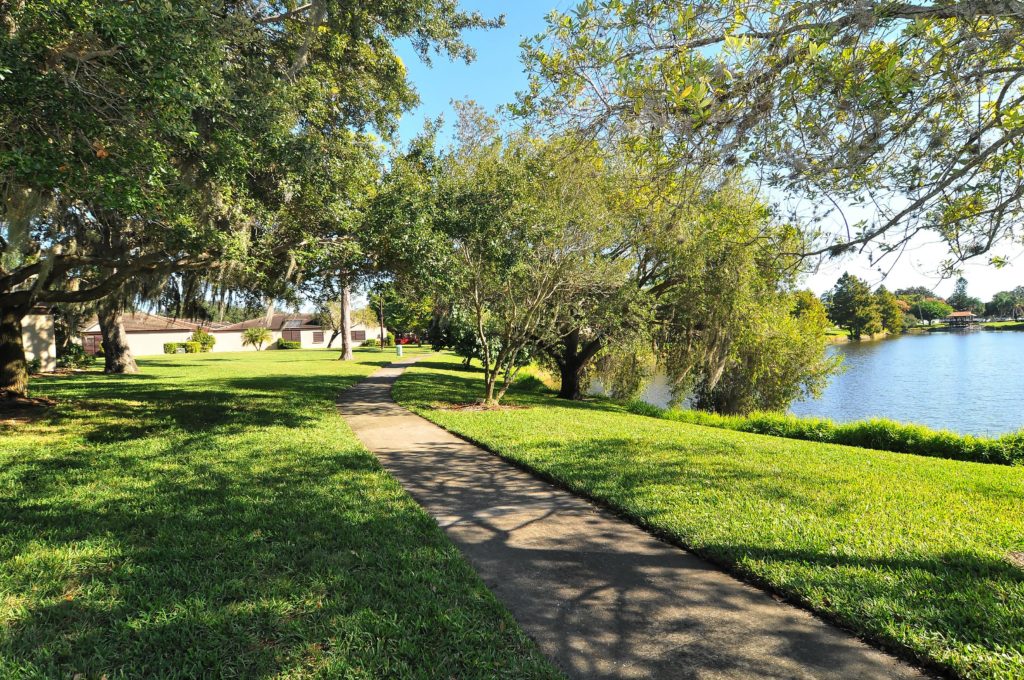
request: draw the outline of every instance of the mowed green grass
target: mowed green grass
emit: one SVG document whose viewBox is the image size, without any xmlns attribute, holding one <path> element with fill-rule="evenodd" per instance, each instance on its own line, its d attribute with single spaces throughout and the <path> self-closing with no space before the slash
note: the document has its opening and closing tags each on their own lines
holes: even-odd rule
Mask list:
<svg viewBox="0 0 1024 680">
<path fill-rule="evenodd" d="M 573 403 L 556 399 L 544 389 L 512 389 L 509 401 L 529 408 L 490 412 L 439 409 L 436 402 L 468 402 L 480 396 L 480 373 L 460 368 L 457 358 L 425 359 L 398 379 L 395 398 L 440 425 L 608 505 L 748 578 L 802 603 L 873 640 L 926 663 L 968 678 L 1024 678 L 1024 570 L 1012 564 L 1010 554 L 1024 551 L 1024 468 L 945 460 L 721 430 L 634 415 L 609 402 Z"/>
<path fill-rule="evenodd" d="M 169 677 L 334 677 L 552 677 L 555 673 L 436 525 L 359 444 L 333 407 L 335 395 L 393 358 L 393 352 L 358 351 L 355 363 L 337 362 L 335 350 L 161 356 L 142 360 L 140 375 L 109 377 L 98 373 L 33 381 L 32 392 L 60 400 L 55 412 L 32 423 L 0 426 L 0 677 L 106 678 Z"/>
</svg>

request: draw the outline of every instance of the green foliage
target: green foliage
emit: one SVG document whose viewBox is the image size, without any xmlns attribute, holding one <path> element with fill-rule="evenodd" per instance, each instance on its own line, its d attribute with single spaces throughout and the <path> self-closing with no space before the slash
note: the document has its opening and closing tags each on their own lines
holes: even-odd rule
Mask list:
<svg viewBox="0 0 1024 680">
<path fill-rule="evenodd" d="M 253 346 L 257 351 L 261 350 L 264 344 L 268 343 L 272 337 L 272 333 L 268 328 L 257 326 L 245 329 L 242 333 L 242 346 Z"/>
<path fill-rule="evenodd" d="M 360 346 L 368 348 L 380 348 L 380 343 L 379 339 L 373 338 L 367 338 Z"/>
<path fill-rule="evenodd" d="M 825 228 L 814 253 L 837 255 L 869 243 L 891 257 L 916 234 L 927 229 L 946 242 L 952 255 L 943 270 L 953 272 L 959 261 L 988 252 L 995 243 L 1019 239 L 1024 219 L 1018 207 L 1024 188 L 1018 173 L 1024 116 L 1024 29 L 1018 8 L 980 0 L 911 3 L 853 2 L 846 0 L 743 0 L 702 3 L 583 1 L 549 15 L 546 32 L 523 45 L 530 86 L 520 97 L 518 113 L 534 115 L 549 126 L 578 128 L 636 150 L 665 168 L 714 174 L 743 163 L 772 188 L 814 201 L 858 206 L 865 214 L 863 222 L 840 230 Z"/>
<path fill-rule="evenodd" d="M 463 30 L 501 25 L 448 0 L 413 0 L 398 3 L 274 2 L 211 3 L 204 0 L 115 2 L 68 0 L 3 2 L 0 19 L 0 229 L 0 308 L 29 308 L 34 304 L 87 302 L 143 288 L 139 280 L 192 271 L 194 291 L 254 290 L 276 299 L 294 295 L 295 268 L 313 259 L 349 264 L 350 258 L 329 251 L 351 237 L 353 222 L 379 171 L 380 137 L 390 138 L 402 113 L 418 102 L 394 45 L 406 41 L 425 62 L 434 53 L 469 60 L 474 53 L 460 37 Z M 21 390 L 21 376 L 2 376 Z"/>
<path fill-rule="evenodd" d="M 277 341 L 277 348 L 281 350 L 293 350 L 301 348 L 301 341 L 287 341 L 282 338 Z"/>
<path fill-rule="evenodd" d="M 935 319 L 943 319 L 949 316 L 954 310 L 951 306 L 941 299 L 933 297 L 911 294 L 901 298 L 907 302 L 910 313 L 919 319 L 926 321 L 930 325 Z"/>
<path fill-rule="evenodd" d="M 882 317 L 876 300 L 866 282 L 846 272 L 842 275 L 834 287 L 824 298 L 830 320 L 837 326 L 846 330 L 850 338 L 859 340 L 863 334 L 873 335 L 883 331 Z"/>
<path fill-rule="evenodd" d="M 607 401 L 567 403 L 542 392 L 510 393 L 510 401 L 525 408 L 496 412 L 435 408 L 440 403 L 464 403 L 477 391 L 476 378 L 451 357 L 449 369 L 436 361 L 408 368 L 393 387 L 399 402 L 438 424 L 568 488 L 605 504 L 624 516 L 838 622 L 858 634 L 963 678 L 1017 678 L 1024 672 L 1020 622 L 1024 616 L 1024 581 L 1010 554 L 1021 550 L 1024 519 L 1019 507 L 1024 468 L 971 463 L 766 436 L 641 417 Z"/>
<path fill-rule="evenodd" d="M 202 352 L 202 345 L 198 342 L 190 341 L 186 341 L 188 342 L 181 343 L 185 350 L 185 354 L 196 354 Z"/>
<path fill-rule="evenodd" d="M 980 299 L 970 296 L 967 292 L 968 281 L 961 276 L 956 283 L 954 293 L 947 299 L 947 303 L 956 311 L 970 311 L 980 315 L 985 313 L 985 306 Z"/>
<path fill-rule="evenodd" d="M 383 345 L 385 347 L 395 347 L 395 336 L 389 332 L 384 334 Z"/>
<path fill-rule="evenodd" d="M 883 330 L 891 334 L 900 334 L 905 328 L 905 314 L 903 306 L 898 298 L 881 285 L 875 292 L 875 303 L 878 309 L 880 322 Z"/>
<path fill-rule="evenodd" d="M 84 348 L 78 344 L 73 342 L 68 344 L 66 350 L 57 360 L 57 366 L 61 368 L 87 368 L 95 363 L 95 357 L 85 352 Z"/>
<path fill-rule="evenodd" d="M 338 393 L 388 362 L 377 354 L 357 352 L 353 362 L 338 362 L 332 352 L 314 351 L 186 355 L 140 360 L 146 379 L 92 374 L 37 379 L 32 392 L 58 400 L 59 407 L 36 421 L 18 426 L 0 425 L 0 545 L 0 614 L 4 622 L 0 656 L 0 677 L 102 678 L 312 678 L 513 677 L 533 680 L 560 677 L 437 526 L 354 437 L 333 406 Z"/>
<path fill-rule="evenodd" d="M 190 337 L 190 341 L 200 343 L 202 352 L 210 352 L 216 343 L 216 338 L 211 334 L 202 329 L 196 329 Z"/>
<path fill-rule="evenodd" d="M 42 363 L 39 358 L 33 358 L 27 362 L 26 366 L 27 370 L 30 374 L 37 374 L 41 371 Z"/>
<path fill-rule="evenodd" d="M 837 423 L 827 419 L 795 416 L 778 412 L 756 412 L 745 416 L 725 415 L 696 410 L 662 409 L 634 399 L 626 405 L 632 413 L 692 424 L 781 437 L 949 459 L 1006 465 L 1024 465 L 1024 431 L 995 438 L 978 437 L 883 419 L 873 419 L 848 423 Z"/>
<path fill-rule="evenodd" d="M 184 349 L 185 343 L 181 342 L 171 342 L 163 344 L 163 354 L 173 354 L 177 353 L 179 349 Z"/>
</svg>

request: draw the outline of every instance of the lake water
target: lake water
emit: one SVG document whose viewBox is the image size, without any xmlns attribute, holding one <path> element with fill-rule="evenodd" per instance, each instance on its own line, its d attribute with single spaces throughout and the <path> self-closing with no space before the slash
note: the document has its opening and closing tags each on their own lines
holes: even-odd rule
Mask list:
<svg viewBox="0 0 1024 680">
<path fill-rule="evenodd" d="M 978 330 L 959 333 L 941 332 L 900 336 L 892 339 L 835 345 L 828 350 L 844 357 L 845 373 L 834 377 L 819 399 L 794 403 L 790 410 L 795 414 L 826 417 L 841 422 L 877 417 L 881 417 L 979 435 L 997 435 L 1024 427 L 1024 332 L 1007 331 L 999 332 Z M 666 406 L 671 394 L 663 376 L 658 376 L 640 398 L 660 406 Z M 594 390 L 600 392 L 599 381 Z"/>
<path fill-rule="evenodd" d="M 1024 332 L 1007 331 L 1001 332 L 975 330 L 968 332 L 940 332 L 900 336 L 892 339 L 837 345 L 829 350 L 843 355 L 846 372 L 834 378 L 819 399 L 795 403 L 791 409 L 794 414 L 824 416 L 841 422 L 872 417 L 884 417 L 972 434 L 995 435 L 1024 428 Z"/>
</svg>

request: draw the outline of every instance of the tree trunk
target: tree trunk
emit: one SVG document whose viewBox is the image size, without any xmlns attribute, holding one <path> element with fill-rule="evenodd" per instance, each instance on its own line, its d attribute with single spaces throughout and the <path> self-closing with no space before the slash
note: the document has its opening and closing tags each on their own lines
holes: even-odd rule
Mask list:
<svg viewBox="0 0 1024 680">
<path fill-rule="evenodd" d="M 139 369 L 131 353 L 123 324 L 121 306 L 115 302 L 101 301 L 98 307 L 98 316 L 105 362 L 104 372 L 116 374 L 129 373 L 138 373 Z"/>
<path fill-rule="evenodd" d="M 351 314 L 351 288 L 347 284 L 343 289 L 340 304 L 341 320 L 342 353 L 340 358 L 347 361 L 353 359 L 352 343 Z"/>
<path fill-rule="evenodd" d="M 342 334 L 340 330 L 333 331 L 329 340 L 327 344 L 327 348 L 331 348 L 335 340 Z"/>
<path fill-rule="evenodd" d="M 26 310 L 20 307 L 0 307 L 0 397 L 26 397 L 28 382 L 27 365 L 23 343 L 22 328 L 22 319 Z"/>
<path fill-rule="evenodd" d="M 380 296 L 379 305 L 380 338 L 380 346 L 382 350 L 384 349 L 385 341 L 384 312 L 383 297 L 383 291 Z"/>
<path fill-rule="evenodd" d="M 581 347 L 579 330 L 575 329 L 562 337 L 562 355 L 557 358 L 560 374 L 559 398 L 574 400 L 581 400 L 583 396 L 581 385 L 581 381 L 584 370 L 589 362 L 603 346 L 602 340 L 592 340 Z"/>
</svg>

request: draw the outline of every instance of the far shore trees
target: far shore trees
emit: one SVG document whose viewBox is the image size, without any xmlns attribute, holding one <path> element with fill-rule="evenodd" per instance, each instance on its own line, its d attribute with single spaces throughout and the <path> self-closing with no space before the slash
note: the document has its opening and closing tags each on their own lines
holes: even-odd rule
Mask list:
<svg viewBox="0 0 1024 680">
<path fill-rule="evenodd" d="M 858 340 L 864 335 L 875 335 L 883 330 L 882 320 L 876 300 L 867 282 L 847 272 L 842 275 L 833 289 L 825 294 L 825 302 L 830 320 L 837 326 L 847 331 L 848 335 L 851 339 Z"/>
<path fill-rule="evenodd" d="M 952 307 L 954 311 L 969 311 L 979 315 L 983 314 L 985 309 L 985 305 L 980 299 L 970 296 L 967 291 L 968 287 L 968 281 L 963 277 L 959 277 L 956 282 L 954 293 L 945 301 Z"/>
</svg>

